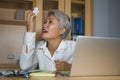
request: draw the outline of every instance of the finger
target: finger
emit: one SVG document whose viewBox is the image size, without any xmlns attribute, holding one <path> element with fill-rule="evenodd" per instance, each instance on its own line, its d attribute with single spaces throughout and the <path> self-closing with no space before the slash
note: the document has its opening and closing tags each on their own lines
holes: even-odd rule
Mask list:
<svg viewBox="0 0 120 80">
<path fill-rule="evenodd" d="M 60 70 L 62 66 L 60 64 L 56 64 L 56 69 L 59 70 Z"/>
<path fill-rule="evenodd" d="M 58 60 L 53 60 L 56 61 L 60 61 Z"/>
<path fill-rule="evenodd" d="M 64 70 L 64 66 L 60 65 L 62 64 L 58 64 L 57 63 L 56 68 L 58 71 L 63 70 Z"/>
<path fill-rule="evenodd" d="M 30 21 L 33 14 L 34 13 L 30 12 L 28 14 L 27 12 L 26 21 L 29 22 Z"/>
<path fill-rule="evenodd" d="M 32 10 L 29 10 L 25 11 L 25 13 L 24 18 L 25 22 L 28 16 L 28 13 L 32 12 L 30 11 Z"/>
<path fill-rule="evenodd" d="M 59 65 L 60 63 L 60 61 L 59 60 L 55 60 L 56 65 Z"/>
<path fill-rule="evenodd" d="M 34 22 L 36 16 L 34 15 L 36 14 L 31 14 L 30 21 L 33 21 Z"/>
</svg>

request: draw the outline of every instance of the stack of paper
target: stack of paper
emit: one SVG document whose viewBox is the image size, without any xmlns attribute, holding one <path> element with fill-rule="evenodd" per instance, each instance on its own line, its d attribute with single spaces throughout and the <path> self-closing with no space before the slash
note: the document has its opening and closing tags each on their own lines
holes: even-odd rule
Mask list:
<svg viewBox="0 0 120 80">
<path fill-rule="evenodd" d="M 38 72 L 34 72 L 30 73 L 30 76 L 55 76 L 55 72 L 51 71 L 36 71 Z"/>
</svg>

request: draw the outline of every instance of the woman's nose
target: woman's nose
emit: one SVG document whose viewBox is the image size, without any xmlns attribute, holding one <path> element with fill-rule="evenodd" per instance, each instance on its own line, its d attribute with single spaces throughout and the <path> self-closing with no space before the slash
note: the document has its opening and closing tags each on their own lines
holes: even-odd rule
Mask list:
<svg viewBox="0 0 120 80">
<path fill-rule="evenodd" d="M 47 27 L 48 25 L 47 21 L 46 23 L 43 24 L 43 27 Z"/>
</svg>

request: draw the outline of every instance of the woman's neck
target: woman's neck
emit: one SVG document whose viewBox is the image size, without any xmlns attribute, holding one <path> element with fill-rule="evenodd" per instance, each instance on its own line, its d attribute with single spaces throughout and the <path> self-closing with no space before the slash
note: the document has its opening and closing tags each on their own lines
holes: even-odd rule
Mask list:
<svg viewBox="0 0 120 80">
<path fill-rule="evenodd" d="M 59 39 L 49 40 L 47 46 L 50 52 L 51 56 L 53 56 L 55 51 L 56 51 L 58 47 L 62 40 L 60 37 L 60 39 L 58 38 Z"/>
</svg>

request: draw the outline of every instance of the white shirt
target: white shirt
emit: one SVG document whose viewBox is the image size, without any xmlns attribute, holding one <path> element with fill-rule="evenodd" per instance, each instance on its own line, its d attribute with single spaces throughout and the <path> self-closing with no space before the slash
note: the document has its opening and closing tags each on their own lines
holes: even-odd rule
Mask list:
<svg viewBox="0 0 120 80">
<path fill-rule="evenodd" d="M 63 39 L 60 44 L 57 50 L 55 51 L 53 56 L 52 57 L 47 47 L 46 46 L 47 42 L 45 41 L 41 41 L 35 44 L 35 37 L 36 33 L 34 32 L 35 33 L 26 32 L 24 36 L 24 41 L 23 45 L 22 52 L 20 59 L 20 66 L 22 70 L 24 70 L 31 66 L 34 66 L 35 68 L 35 64 L 36 66 L 39 62 L 39 66 L 40 70 L 46 70 L 55 71 L 56 69 L 55 63 L 54 60 L 58 60 L 68 62 L 66 63 L 72 64 L 73 53 L 75 45 L 75 42 L 70 40 L 65 40 Z M 28 46 L 28 52 L 26 55 L 26 46 Z"/>
</svg>

